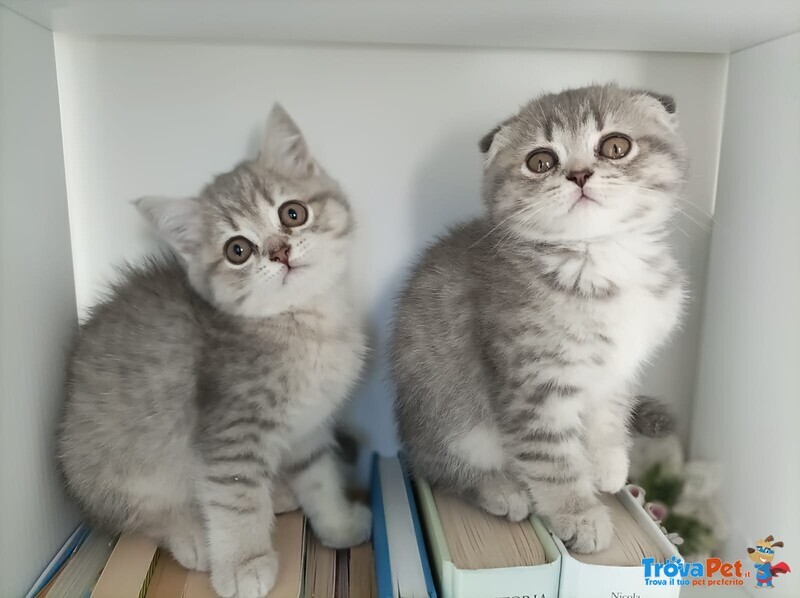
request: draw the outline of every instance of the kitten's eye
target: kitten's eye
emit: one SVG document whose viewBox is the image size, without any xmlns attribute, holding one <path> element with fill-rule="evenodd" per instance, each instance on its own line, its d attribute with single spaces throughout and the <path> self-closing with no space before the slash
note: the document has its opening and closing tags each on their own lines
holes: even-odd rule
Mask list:
<svg viewBox="0 0 800 598">
<path fill-rule="evenodd" d="M 226 244 L 224 250 L 226 259 L 233 264 L 240 265 L 246 262 L 253 253 L 253 247 L 250 241 L 244 237 L 238 236 L 230 239 Z"/>
<path fill-rule="evenodd" d="M 279 209 L 279 217 L 282 224 L 288 227 L 296 227 L 305 223 L 308 218 L 308 211 L 306 207 L 303 203 L 296 201 L 290 201 L 283 204 Z"/>
<path fill-rule="evenodd" d="M 554 153 L 546 150 L 536 150 L 529 155 L 526 161 L 526 165 L 531 172 L 538 174 L 542 174 L 547 172 L 554 168 L 557 163 L 557 158 Z"/>
<path fill-rule="evenodd" d="M 625 136 L 618 134 L 613 134 L 606 137 L 601 141 L 599 149 L 600 154 L 609 159 L 618 159 L 627 155 L 631 148 L 631 140 Z"/>
</svg>

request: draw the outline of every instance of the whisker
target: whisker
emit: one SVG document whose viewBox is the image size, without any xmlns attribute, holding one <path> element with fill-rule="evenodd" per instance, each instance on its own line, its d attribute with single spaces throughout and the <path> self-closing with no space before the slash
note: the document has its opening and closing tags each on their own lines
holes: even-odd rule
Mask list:
<svg viewBox="0 0 800 598">
<path fill-rule="evenodd" d="M 468 247 L 468 250 L 473 248 L 473 247 L 481 242 L 501 226 L 513 218 L 520 215 L 529 210 L 537 206 L 535 204 L 531 204 L 518 210 L 502 220 L 485 234 Z"/>
</svg>

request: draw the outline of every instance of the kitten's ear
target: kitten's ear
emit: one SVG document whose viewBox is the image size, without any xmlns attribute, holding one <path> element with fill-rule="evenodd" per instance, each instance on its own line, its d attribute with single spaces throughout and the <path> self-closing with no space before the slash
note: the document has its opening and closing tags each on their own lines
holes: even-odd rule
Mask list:
<svg viewBox="0 0 800 598">
<path fill-rule="evenodd" d="M 198 201 L 193 199 L 175 199 L 160 197 L 143 197 L 133 201 L 136 208 L 171 246 L 184 258 L 188 258 L 197 252 L 202 244 L 202 221 Z"/>
<path fill-rule="evenodd" d="M 478 146 L 481 152 L 486 154 L 485 164 L 489 164 L 498 152 L 500 143 L 505 140 L 505 136 L 503 133 L 503 129 L 512 122 L 514 117 L 510 117 L 495 127 L 483 136 L 479 141 Z"/>
<path fill-rule="evenodd" d="M 312 176 L 320 174 L 322 170 L 312 156 L 304 137 L 299 128 L 282 106 L 276 102 L 268 117 L 261 150 L 258 160 L 263 167 L 293 177 Z"/>
<path fill-rule="evenodd" d="M 501 129 L 503 125 L 497 125 L 480 139 L 478 144 L 479 148 L 482 153 L 487 153 L 490 149 L 496 135 Z"/>
<path fill-rule="evenodd" d="M 657 100 L 664 108 L 668 114 L 675 114 L 677 108 L 676 103 L 673 97 L 669 95 L 651 91 L 647 90 L 642 90 L 642 94 L 643 93 Z"/>
</svg>

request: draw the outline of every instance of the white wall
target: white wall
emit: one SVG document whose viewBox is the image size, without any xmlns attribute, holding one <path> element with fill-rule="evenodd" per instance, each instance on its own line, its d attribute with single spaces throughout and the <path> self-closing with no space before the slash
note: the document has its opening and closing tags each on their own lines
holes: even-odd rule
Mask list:
<svg viewBox="0 0 800 598">
<path fill-rule="evenodd" d="M 353 407 L 353 418 L 367 428 L 373 446 L 385 452 L 396 448 L 383 360 L 391 300 L 414 255 L 449 224 L 478 213 L 481 158 L 477 149 L 478 138 L 532 96 L 542 91 L 608 80 L 670 92 L 676 95 L 694 167 L 685 210 L 701 222 L 713 206 L 727 58 L 718 55 L 381 47 L 232 45 L 56 35 L 56 42 L 78 305 L 83 314 L 113 273 L 112 264 L 151 250 L 155 242 L 128 202 L 141 195 L 155 193 L 181 195 L 194 193 L 214 174 L 255 153 L 265 115 L 272 102 L 279 99 L 300 124 L 325 167 L 341 179 L 351 196 L 360 224 L 356 269 L 372 324 L 377 367 L 372 367 Z M 708 233 L 684 217 L 675 236 L 678 255 L 691 274 L 695 298 L 683 331 L 645 375 L 645 389 L 674 400 L 684 429 L 694 383 L 698 318 L 707 252 Z"/>
<path fill-rule="evenodd" d="M 0 595 L 22 596 L 78 522 L 76 514 L 68 508 L 54 469 L 52 437 L 56 415 L 62 400 L 66 349 L 76 326 L 76 312 L 52 33 L 0 6 Z"/>
<path fill-rule="evenodd" d="M 717 203 L 711 252 L 700 365 L 692 430 L 692 450 L 696 456 L 715 460 L 723 466 L 723 502 L 733 532 L 724 555 L 733 560 L 746 557 L 745 549 L 755 540 L 771 534 L 787 543 L 785 549 L 778 549 L 776 560 L 784 560 L 796 571 L 777 581 L 773 596 L 800 597 L 800 576 L 796 573 L 800 559 L 800 382 L 800 249 L 800 187 L 797 176 L 800 165 L 800 33 L 731 55 Z"/>
</svg>

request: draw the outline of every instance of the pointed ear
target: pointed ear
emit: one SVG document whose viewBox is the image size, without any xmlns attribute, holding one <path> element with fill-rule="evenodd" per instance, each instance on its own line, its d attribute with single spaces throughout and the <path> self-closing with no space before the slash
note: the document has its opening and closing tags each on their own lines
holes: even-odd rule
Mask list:
<svg viewBox="0 0 800 598">
<path fill-rule="evenodd" d="M 784 547 L 784 545 L 783 541 L 777 541 L 772 543 L 772 547 Z"/>
<path fill-rule="evenodd" d="M 188 258 L 198 251 L 202 242 L 202 224 L 198 200 L 190 199 L 175 199 L 160 197 L 144 197 L 133 201 L 137 209 L 170 245 L 184 258 Z"/>
<path fill-rule="evenodd" d="M 764 539 L 767 542 L 771 542 L 774 538 L 771 534 Z"/>
<path fill-rule="evenodd" d="M 320 174 L 322 170 L 313 158 L 303 135 L 299 128 L 282 106 L 276 102 L 268 117 L 261 150 L 258 161 L 264 167 L 289 176 L 295 177 L 312 176 Z"/>
</svg>

